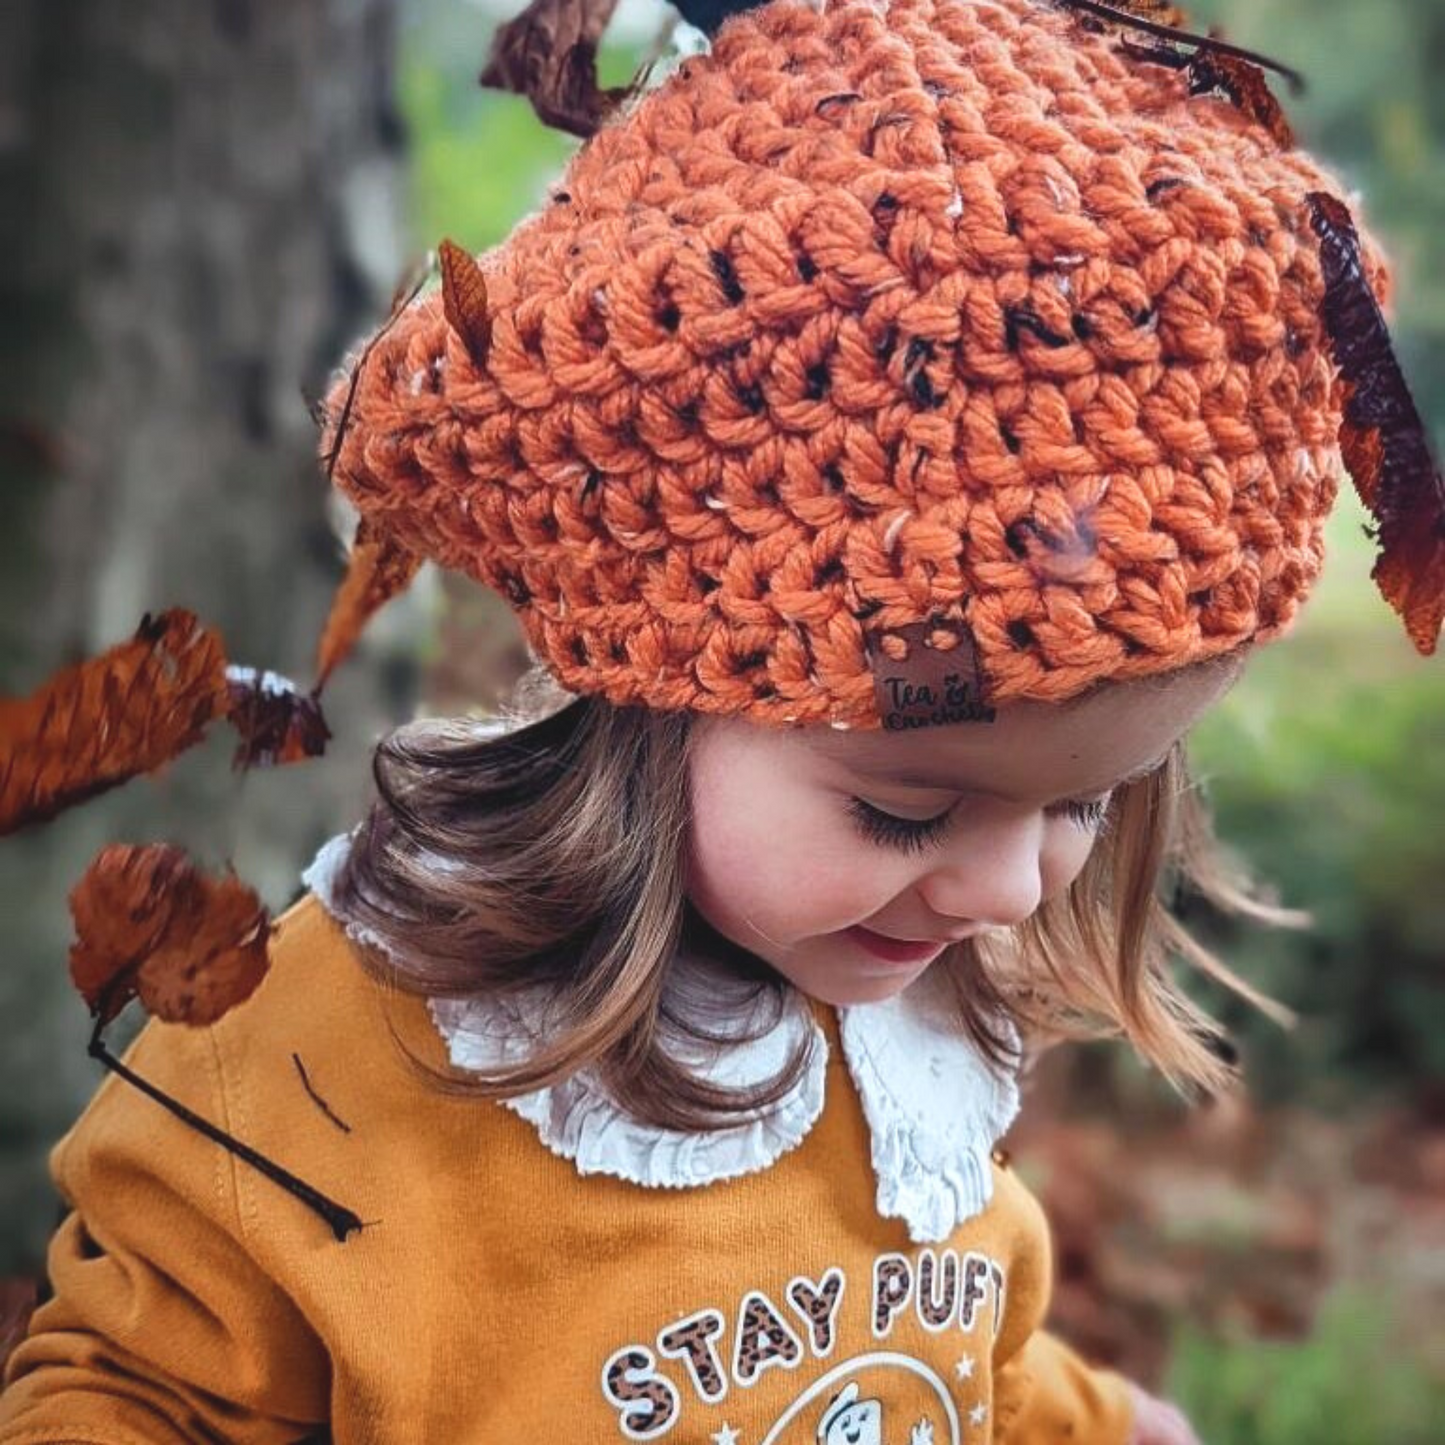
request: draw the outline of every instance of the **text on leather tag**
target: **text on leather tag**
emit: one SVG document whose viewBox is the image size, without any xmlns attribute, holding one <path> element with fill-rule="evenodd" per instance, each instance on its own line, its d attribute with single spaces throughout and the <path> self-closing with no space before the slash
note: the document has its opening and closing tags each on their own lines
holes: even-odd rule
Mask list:
<svg viewBox="0 0 1445 1445">
<path fill-rule="evenodd" d="M 961 621 L 939 620 L 867 635 L 868 662 L 874 679 L 876 705 L 884 730 L 902 730 L 967 722 L 991 722 L 997 714 L 986 702 L 984 684 L 971 634 Z"/>
</svg>

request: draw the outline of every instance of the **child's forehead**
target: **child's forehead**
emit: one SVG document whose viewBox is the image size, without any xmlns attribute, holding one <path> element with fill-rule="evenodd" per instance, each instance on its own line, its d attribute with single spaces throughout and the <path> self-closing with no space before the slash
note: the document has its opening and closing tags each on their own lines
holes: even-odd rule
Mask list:
<svg viewBox="0 0 1445 1445">
<path fill-rule="evenodd" d="M 795 735 L 799 748 L 815 758 L 840 765 L 877 778 L 922 787 L 945 787 L 961 775 L 968 775 L 982 765 L 1013 760 L 1035 766 L 1057 752 L 1078 753 L 1078 743 L 1088 741 L 1088 730 L 1074 727 L 1068 714 L 1062 709 L 1034 718 L 1012 708 L 1000 710 L 995 720 L 898 731 L 841 731 L 828 728 L 811 728 Z"/>
<path fill-rule="evenodd" d="M 1228 688 L 1236 668 L 1194 668 L 1166 678 L 1110 685 L 1064 705 L 1025 703 L 999 709 L 994 720 L 897 731 L 846 731 L 823 727 L 800 729 L 790 735 L 797 749 L 815 759 L 885 781 L 918 787 L 977 786 L 994 779 L 1006 791 L 1028 791 L 1031 786 L 1105 787 L 1155 766 L 1202 713 Z"/>
</svg>

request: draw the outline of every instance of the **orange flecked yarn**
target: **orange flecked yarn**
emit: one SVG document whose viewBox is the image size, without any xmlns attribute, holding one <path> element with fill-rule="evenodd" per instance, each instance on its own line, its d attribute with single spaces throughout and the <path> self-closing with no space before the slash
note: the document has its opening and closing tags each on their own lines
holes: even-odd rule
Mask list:
<svg viewBox="0 0 1445 1445">
<path fill-rule="evenodd" d="M 406 547 L 479 578 L 511 601 L 534 647 L 566 689 L 654 707 L 878 728 L 868 642 L 914 624 L 964 624 L 990 701 L 1066 700 L 1099 682 L 1172 670 L 1284 630 L 1321 566 L 1323 521 L 1336 493 L 1339 412 L 1320 311 L 1324 283 L 1303 197 L 1338 184 L 1221 99 L 1189 97 L 1186 79 L 1042 0 L 830 0 L 821 16 L 800 0 L 781 0 L 726 22 L 712 46 L 582 147 L 545 209 L 484 258 L 491 346 L 479 367 L 429 294 L 401 314 L 362 366 L 334 475 L 364 513 Z"/>
</svg>

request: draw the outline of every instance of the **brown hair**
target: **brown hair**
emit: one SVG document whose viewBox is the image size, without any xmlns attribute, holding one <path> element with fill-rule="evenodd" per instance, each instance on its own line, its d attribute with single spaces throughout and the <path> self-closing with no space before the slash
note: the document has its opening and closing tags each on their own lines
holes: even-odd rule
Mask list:
<svg viewBox="0 0 1445 1445">
<path fill-rule="evenodd" d="M 547 998 L 547 1029 L 536 1050 L 514 1067 L 431 1077 L 488 1097 L 509 1097 L 551 1085 L 586 1067 L 638 1119 L 675 1129 L 715 1129 L 783 1097 L 808 1063 L 805 1044 L 773 1078 L 746 1090 L 719 1089 L 677 1061 L 677 1045 L 755 1037 L 777 1022 L 791 987 L 772 970 L 710 929 L 685 900 L 683 877 L 689 810 L 687 765 L 692 716 L 581 698 L 555 709 L 540 668 L 518 689 L 519 707 L 501 721 L 422 721 L 394 731 L 377 749 L 373 769 L 379 795 L 336 882 L 335 905 L 357 932 L 382 945 L 361 950 L 368 969 L 403 991 L 437 998 L 528 994 Z M 1033 1036 L 1123 1033 L 1179 1086 L 1216 1091 L 1234 1074 L 1216 1027 L 1172 982 L 1167 964 L 1175 953 L 1266 1009 L 1280 1013 L 1187 934 L 1159 899 L 1170 875 L 1219 906 L 1281 921 L 1285 916 L 1258 904 L 1223 867 L 1179 744 L 1159 770 L 1117 791 L 1103 836 L 1078 880 L 1015 932 L 1007 946 L 975 939 L 954 946 L 939 961 L 953 984 L 962 1023 L 996 1061 L 1009 1053 L 998 1019 L 1008 1014 Z M 755 1034 L 737 1034 L 740 1018 L 757 1019 Z"/>
</svg>

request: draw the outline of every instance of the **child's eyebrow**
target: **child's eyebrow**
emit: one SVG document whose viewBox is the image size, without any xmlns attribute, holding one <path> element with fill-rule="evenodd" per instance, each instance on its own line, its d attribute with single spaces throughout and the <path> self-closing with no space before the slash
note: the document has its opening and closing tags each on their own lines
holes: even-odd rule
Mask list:
<svg viewBox="0 0 1445 1445">
<path fill-rule="evenodd" d="M 961 786 L 958 777 L 919 768 L 894 768 L 881 761 L 865 760 L 853 764 L 855 771 L 865 774 L 875 781 L 900 786 L 956 792 L 985 793 L 989 790 L 974 785 Z M 1167 753 L 1115 779 L 1106 792 L 1146 778 L 1162 766 L 1168 759 Z"/>
</svg>

